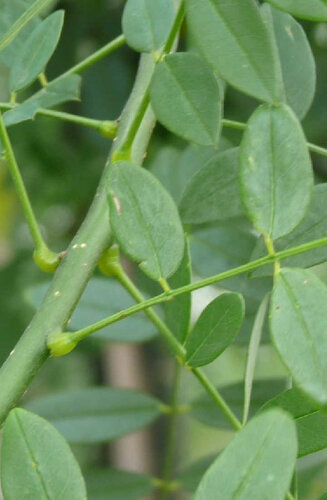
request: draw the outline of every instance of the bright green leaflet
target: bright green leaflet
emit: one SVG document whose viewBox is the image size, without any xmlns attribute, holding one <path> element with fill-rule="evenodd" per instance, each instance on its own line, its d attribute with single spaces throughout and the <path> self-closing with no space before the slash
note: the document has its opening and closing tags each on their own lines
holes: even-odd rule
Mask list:
<svg viewBox="0 0 327 500">
<path fill-rule="evenodd" d="M 78 330 L 102 319 L 111 314 L 114 314 L 135 304 L 129 293 L 114 279 L 93 278 L 88 284 L 71 319 L 69 326 L 69 330 Z M 157 333 L 156 329 L 142 313 L 103 329 L 93 335 L 90 341 L 94 340 L 102 342 L 114 341 L 123 342 L 143 342 L 152 339 Z M 37 286 L 28 291 L 28 298 L 36 309 L 40 306 L 45 296 L 49 283 L 45 283 Z"/>
<path fill-rule="evenodd" d="M 264 23 L 258 6 L 255 0 L 236 0 L 231 3 L 224 0 L 186 0 L 186 5 L 188 24 L 201 51 L 213 68 L 231 85 L 244 92 L 264 101 L 272 102 L 278 98 L 278 73 L 273 54 L 273 49 L 267 28 Z"/>
<path fill-rule="evenodd" d="M 327 234 L 327 207 L 326 203 L 327 191 L 327 184 L 319 184 L 314 187 L 312 202 L 306 215 L 302 222 L 289 234 L 279 239 L 274 242 L 275 251 L 281 251 L 291 247 L 299 245 L 313 241 L 323 235 Z M 322 247 L 282 261 L 285 267 L 297 267 L 306 268 L 314 266 L 323 262 L 327 261 L 327 249 Z M 263 241 L 259 240 L 254 250 L 250 260 L 254 260 L 266 254 L 265 246 Z M 259 269 L 253 273 L 254 277 L 268 276 L 273 273 L 273 269 L 269 265 Z"/>
<path fill-rule="evenodd" d="M 185 244 L 183 230 L 175 204 L 170 196 L 159 182 L 150 172 L 126 162 L 116 162 L 111 167 L 108 178 L 108 197 L 110 209 L 110 220 L 112 229 L 119 244 L 124 252 L 132 259 L 140 263 L 140 267 L 150 278 L 158 280 L 170 277 L 177 269 L 183 257 Z"/>
<path fill-rule="evenodd" d="M 212 158 L 208 162 L 201 170 L 192 177 L 185 190 L 180 206 L 180 211 L 183 222 L 197 224 L 222 220 L 243 215 L 244 212 L 239 193 L 238 178 L 238 159 L 239 151 L 237 147 L 217 154 Z"/>
<path fill-rule="evenodd" d="M 231 426 L 219 409 L 208 395 L 205 394 L 191 402 L 191 411 L 190 415 L 205 425 L 223 429 L 230 430 Z M 267 401 L 273 398 L 286 389 L 286 379 L 266 379 L 264 380 L 255 380 L 253 383 L 251 399 L 251 405 L 249 415 L 251 419 L 261 408 Z M 237 417 L 241 420 L 242 418 L 244 403 L 244 382 L 233 383 L 219 388 L 220 393 L 228 403 L 230 407 Z"/>
<path fill-rule="evenodd" d="M 182 344 L 184 343 L 190 328 L 191 310 L 191 294 L 184 294 L 171 301 L 165 303 L 164 308 L 166 323 L 171 331 L 174 333 L 177 338 Z M 186 242 L 183 259 L 179 267 L 172 277 L 168 281 L 169 285 L 172 289 L 180 287 L 191 283 L 191 267 L 189 247 L 188 242 Z"/>
<path fill-rule="evenodd" d="M 222 94 L 219 84 L 209 65 L 197 55 L 189 53 L 179 53 L 167 56 L 157 66 L 153 78 L 150 91 L 151 103 L 156 116 L 160 123 L 177 135 L 191 142 L 207 146 L 218 145 L 221 130 Z"/>
<path fill-rule="evenodd" d="M 6 500 L 59 500 L 86 500 L 86 489 L 80 469 L 67 443 L 54 427 L 43 419 L 25 410 L 17 408 L 11 411 L 4 427 L 1 457 L 2 461 L 1 474 L 3 494 Z"/>
<path fill-rule="evenodd" d="M 64 11 L 57 11 L 40 23 L 27 39 L 11 70 L 9 83 L 11 92 L 16 92 L 30 85 L 44 69 L 55 50 L 57 46 L 62 29 L 64 20 Z"/>
<path fill-rule="evenodd" d="M 292 231 L 303 219 L 310 202 L 313 185 L 313 177 L 310 157 L 303 132 L 296 117 L 288 106 L 284 105 L 276 107 L 264 105 L 256 110 L 250 119 L 243 137 L 240 149 L 240 175 L 241 195 L 248 215 L 257 230 L 272 240 L 280 237 Z"/>
<path fill-rule="evenodd" d="M 292 415 L 295 420 L 297 427 L 298 440 L 299 444 L 298 456 L 301 457 L 318 451 L 327 448 L 327 415 L 319 411 L 318 405 L 309 400 L 298 388 L 294 388 L 281 393 L 264 405 L 263 410 L 273 407 L 280 407 Z"/>
<path fill-rule="evenodd" d="M 204 310 L 201 314 L 188 338 L 186 345 L 186 355 L 185 360 L 188 366 L 195 367 L 206 365 L 213 361 L 233 342 L 241 327 L 244 316 L 244 300 L 240 294 L 232 293 L 223 293 L 211 302 Z"/>
<path fill-rule="evenodd" d="M 160 401 L 151 396 L 133 390 L 92 387 L 84 390 L 66 392 L 38 399 L 27 404 L 29 409 L 50 421 L 69 442 L 76 443 L 90 443 L 103 442 L 114 439 L 150 425 L 161 414 Z"/>
<path fill-rule="evenodd" d="M 295 425 L 289 416 L 280 410 L 273 409 L 268 411 L 252 420 L 240 431 L 236 435 L 209 469 L 202 479 L 193 500 L 263 500 L 284 500 L 289 487 L 297 455 L 297 442 Z"/>
<path fill-rule="evenodd" d="M 85 478 L 87 486 L 88 496 L 88 500 L 138 500 L 149 496 L 154 491 L 154 481 L 151 477 L 141 474 L 120 470 L 108 468 L 104 468 L 100 469 L 95 469 L 90 471 L 86 471 Z"/>
<path fill-rule="evenodd" d="M 315 401 L 319 404 L 326 405 L 327 401 L 327 340 L 326 336 L 327 324 L 327 317 L 325 312 L 327 297 L 327 287 L 312 273 L 306 270 L 285 268 L 278 275 L 275 281 L 270 310 L 270 324 L 272 339 L 281 357 L 291 374 L 296 384 Z"/>
<path fill-rule="evenodd" d="M 23 103 L 11 110 L 6 112 L 3 116 L 6 127 L 9 126 L 20 123 L 27 120 L 33 119 L 40 108 L 50 108 L 61 103 L 72 100 L 79 100 L 80 96 L 81 77 L 78 75 L 71 74 L 54 81 L 28 99 Z"/>
<path fill-rule="evenodd" d="M 272 5 L 297 17 L 313 21 L 327 21 L 327 6 L 325 0 L 268 0 Z"/>
<path fill-rule="evenodd" d="M 156 51 L 162 47 L 167 39 L 173 24 L 175 16 L 175 6 L 173 0 L 128 0 L 123 13 L 122 22 L 123 32 L 130 47 L 139 52 L 151 53 Z"/>
<path fill-rule="evenodd" d="M 32 32 L 40 22 L 39 18 L 34 18 L 16 37 L 6 48 L 0 51 L 0 61 L 5 64 L 9 68 L 11 68 L 22 50 L 27 39 Z M 0 0 L 0 10 L 1 14 L 0 19 L 0 37 L 2 37 L 27 8 L 27 3 L 23 0 Z"/>
<path fill-rule="evenodd" d="M 316 82 L 316 69 L 313 54 L 305 32 L 300 24 L 289 15 L 264 4 L 262 8 L 262 13 L 270 28 L 272 36 L 272 41 L 276 46 L 276 56 L 280 62 L 282 91 L 285 97 L 286 101 L 300 119 L 303 119 L 310 107 L 314 98 Z"/>
</svg>

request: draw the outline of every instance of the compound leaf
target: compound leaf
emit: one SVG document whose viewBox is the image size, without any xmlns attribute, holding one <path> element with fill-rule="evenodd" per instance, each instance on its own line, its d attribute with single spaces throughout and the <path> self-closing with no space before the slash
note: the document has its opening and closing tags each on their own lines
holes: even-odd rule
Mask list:
<svg viewBox="0 0 327 500">
<path fill-rule="evenodd" d="M 54 427 L 41 417 L 19 408 L 11 411 L 4 427 L 2 447 L 2 462 L 1 473 L 3 494 L 6 500 L 28 500 L 32 499 L 39 500 L 86 500 L 86 489 L 80 469 L 67 443 Z"/>
<path fill-rule="evenodd" d="M 303 132 L 297 119 L 289 107 L 283 105 L 276 107 L 264 105 L 255 111 L 250 119 L 241 144 L 240 153 L 240 173 L 241 193 L 247 213 L 257 230 L 271 239 L 276 239 L 292 231 L 303 219 L 310 202 L 313 185 L 313 177 L 310 157 Z"/>
<path fill-rule="evenodd" d="M 207 63 L 197 55 L 189 53 L 180 53 L 167 56 L 156 67 L 152 82 L 150 91 L 152 107 L 159 122 L 175 134 L 189 141 L 203 145 L 218 145 L 221 127 L 222 95 L 218 81 Z"/>
<path fill-rule="evenodd" d="M 213 361 L 232 343 L 239 332 L 244 318 L 244 302 L 242 296 L 236 293 L 223 293 L 215 299 L 204 309 L 194 327 L 186 343 L 186 363 L 192 367 L 197 367 L 205 365 Z"/>
<path fill-rule="evenodd" d="M 173 25 L 175 16 L 175 8 L 173 0 L 128 0 L 123 13 L 122 22 L 123 32 L 126 38 L 128 45 L 138 52 L 143 52 L 147 53 L 154 52 L 161 48 L 166 41 Z"/>
<path fill-rule="evenodd" d="M 314 274 L 306 270 L 283 268 L 276 278 L 273 291 L 270 312 L 270 324 L 272 339 L 281 357 L 291 374 L 296 384 L 310 397 L 320 405 L 327 405 L 327 340 L 326 336 L 327 324 L 327 318 L 325 311 L 327 296 L 327 288 Z"/>
<path fill-rule="evenodd" d="M 284 500 L 290 484 L 296 460 L 297 450 L 297 444 L 295 424 L 287 414 L 278 409 L 272 409 L 253 419 L 240 431 L 236 435 L 208 470 L 201 481 L 194 498 L 196 500 L 263 500 Z"/>
<path fill-rule="evenodd" d="M 176 207 L 170 195 L 150 172 L 127 162 L 117 162 L 112 165 L 108 178 L 108 197 L 110 209 L 110 219 L 113 232 L 123 251 L 133 260 L 141 262 L 140 267 L 149 277 L 158 281 L 171 276 L 177 269 L 183 257 L 185 243 L 183 229 Z"/>
<path fill-rule="evenodd" d="M 271 42 L 267 28 L 261 16 L 256 0 L 236 0 L 229 2 L 222 0 L 186 0 L 186 6 L 188 22 L 199 48 L 208 61 L 218 73 L 232 86 L 261 100 L 271 102 L 278 96 L 278 72 Z"/>
</svg>

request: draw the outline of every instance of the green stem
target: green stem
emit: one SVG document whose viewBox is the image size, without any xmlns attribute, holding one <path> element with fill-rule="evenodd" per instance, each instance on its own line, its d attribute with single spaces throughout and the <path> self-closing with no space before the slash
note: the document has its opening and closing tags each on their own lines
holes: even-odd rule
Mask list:
<svg viewBox="0 0 327 500">
<path fill-rule="evenodd" d="M 169 425 L 166 440 L 164 456 L 163 473 L 162 477 L 163 483 L 168 484 L 171 480 L 173 471 L 174 463 L 175 441 L 176 437 L 178 412 L 178 403 L 180 383 L 181 373 L 181 366 L 176 362 L 175 371 L 170 405 L 172 411 L 169 417 Z M 164 500 L 168 497 L 169 493 L 166 489 L 162 489 L 159 496 L 159 500 Z"/>
<path fill-rule="evenodd" d="M 247 124 L 243 122 L 236 121 L 227 119 L 223 119 L 223 126 L 227 128 L 230 128 L 242 131 L 246 129 Z M 312 152 L 322 156 L 327 157 L 327 149 L 320 146 L 318 146 L 309 142 L 307 142 L 308 149 Z"/>
<path fill-rule="evenodd" d="M 93 333 L 134 314 L 170 300 L 174 297 L 200 289 L 239 275 L 253 271 L 268 264 L 271 264 L 279 260 L 283 260 L 320 247 L 327 245 L 327 237 L 278 252 L 272 256 L 266 256 L 232 269 L 204 279 L 164 293 L 130 307 L 111 316 L 80 330 L 70 334 L 72 340 L 78 342 L 89 336 Z"/>
<path fill-rule="evenodd" d="M 10 172 L 27 222 L 35 247 L 35 261 L 42 266 L 42 259 L 45 265 L 49 264 L 49 269 L 44 269 L 50 271 L 55 269 L 59 262 L 59 256 L 50 250 L 44 240 L 40 231 L 31 203 L 21 175 L 9 137 L 0 111 L 0 140 L 4 149 Z"/>
<path fill-rule="evenodd" d="M 118 126 L 118 121 L 100 120 L 93 119 L 81 116 L 49 109 L 40 108 L 36 111 L 36 115 L 47 116 L 45 117 L 55 118 L 64 121 L 86 127 L 96 130 L 106 137 L 112 139 L 116 137 Z M 15 104 L 9 103 L 4 103 L 0 102 L 0 109 L 6 110 L 10 110 L 16 108 Z"/>
<path fill-rule="evenodd" d="M 94 64 L 115 51 L 126 43 L 125 35 L 120 35 L 92 54 L 63 73 L 63 74 L 56 78 L 56 80 L 65 76 L 72 74 L 80 73 L 82 72 Z"/>
</svg>

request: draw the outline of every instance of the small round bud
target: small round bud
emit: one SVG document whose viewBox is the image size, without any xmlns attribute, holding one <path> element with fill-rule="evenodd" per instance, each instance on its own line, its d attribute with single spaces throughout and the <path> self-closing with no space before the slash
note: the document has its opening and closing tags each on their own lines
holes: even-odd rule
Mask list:
<svg viewBox="0 0 327 500">
<path fill-rule="evenodd" d="M 47 346 L 50 351 L 50 355 L 54 357 L 58 357 L 63 356 L 71 352 L 77 346 L 77 342 L 71 339 L 72 334 L 68 332 L 57 332 L 50 335 L 48 339 Z"/>
<path fill-rule="evenodd" d="M 33 255 L 34 261 L 39 268 L 43 271 L 49 273 L 54 273 L 58 266 L 60 262 L 60 255 L 52 251 L 45 246 L 35 250 Z"/>
</svg>

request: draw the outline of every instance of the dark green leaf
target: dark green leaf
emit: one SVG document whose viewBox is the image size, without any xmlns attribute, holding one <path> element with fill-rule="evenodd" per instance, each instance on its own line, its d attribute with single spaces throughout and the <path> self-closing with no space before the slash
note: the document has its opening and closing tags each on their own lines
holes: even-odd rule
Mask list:
<svg viewBox="0 0 327 500">
<path fill-rule="evenodd" d="M 78 330 L 103 319 L 131 306 L 135 303 L 127 291 L 114 279 L 93 278 L 89 283 L 79 302 L 77 307 L 72 316 L 69 326 L 70 330 Z M 104 342 L 108 341 L 129 342 L 143 342 L 152 339 L 156 333 L 156 329 L 144 314 L 140 313 L 94 333 L 91 337 Z M 48 283 L 33 287 L 28 293 L 30 299 L 33 305 L 37 308 L 42 302 L 48 288 Z"/>
<path fill-rule="evenodd" d="M 261 16 L 256 0 L 235 0 L 231 3 L 224 0 L 187 0 L 186 5 L 188 22 L 200 49 L 209 62 L 219 74 L 231 85 L 246 93 L 265 101 L 272 102 L 278 97 L 278 73 L 273 53 L 273 49 L 267 28 Z"/>
<path fill-rule="evenodd" d="M 209 469 L 202 479 L 193 500 L 263 500 L 284 500 L 289 488 L 296 460 L 297 444 L 295 425 L 289 416 L 280 410 L 272 409 L 253 419 L 240 431 L 236 435 Z"/>
<path fill-rule="evenodd" d="M 13 67 L 12 66 L 23 49 L 26 40 L 40 22 L 39 18 L 34 18 L 16 37 L 6 48 L 0 51 L 0 61 L 5 64 L 9 68 Z M 9 29 L 22 14 L 31 2 L 27 2 L 24 0 L 2 0 L 0 3 L 1 16 L 0 17 L 0 37 L 4 36 Z"/>
<path fill-rule="evenodd" d="M 267 0 L 277 8 L 287 12 L 297 17 L 313 21 L 327 21 L 327 6 L 325 0 Z"/>
<path fill-rule="evenodd" d="M 46 87 L 39 91 L 23 103 L 8 111 L 4 115 L 4 121 L 6 126 L 10 126 L 28 120 L 33 119 L 40 108 L 50 108 L 61 103 L 72 100 L 79 100 L 80 93 L 81 77 L 78 75 L 72 74 L 61 78 L 52 82 Z"/>
<path fill-rule="evenodd" d="M 230 430 L 231 428 L 225 417 L 217 406 L 208 395 L 204 395 L 192 402 L 191 407 L 191 415 L 204 424 L 210 426 Z M 285 380 L 281 379 L 268 379 L 266 380 L 258 380 L 254 381 L 252 391 L 250 413 L 251 418 L 266 402 L 278 394 L 286 388 Z M 220 392 L 229 405 L 232 410 L 241 421 L 242 418 L 244 402 L 244 384 L 240 382 L 219 388 Z"/>
<path fill-rule="evenodd" d="M 180 209 L 182 220 L 186 223 L 198 224 L 240 216 L 244 213 L 242 204 L 240 198 L 238 180 L 238 156 L 239 150 L 236 148 L 219 153 L 208 161 L 204 168 L 194 175 L 186 188 L 180 205 Z"/>
<path fill-rule="evenodd" d="M 108 179 L 108 197 L 110 209 L 110 219 L 113 232 L 123 251 L 132 259 L 141 263 L 140 267 L 152 279 L 159 280 L 169 277 L 176 271 L 182 259 L 184 251 L 184 235 L 177 209 L 171 197 L 153 175 L 144 169 L 135 166 L 127 162 L 116 162 L 111 167 Z"/>
<path fill-rule="evenodd" d="M 39 24 L 27 39 L 11 70 L 10 77 L 10 88 L 11 92 L 16 92 L 31 84 L 44 69 L 56 48 L 59 40 L 63 25 L 64 17 L 64 11 L 57 11 L 44 20 L 41 24 Z"/>
<path fill-rule="evenodd" d="M 281 357 L 291 374 L 296 384 L 314 400 L 319 404 L 327 405 L 327 358 L 326 354 L 327 344 L 326 332 L 327 328 L 327 318 L 325 311 L 327 300 L 327 288 L 317 277 L 310 272 L 305 270 L 283 268 L 276 278 L 272 298 L 270 310 L 270 327 L 273 341 Z"/>
<path fill-rule="evenodd" d="M 164 305 L 165 316 L 167 325 L 175 335 L 178 340 L 182 343 L 184 343 L 190 327 L 191 311 L 191 294 L 187 293 L 175 298 L 174 300 L 166 302 Z M 169 286 L 173 289 L 181 287 L 190 283 L 191 281 L 191 266 L 188 242 L 186 242 L 185 247 L 184 257 L 179 267 L 173 276 L 169 280 Z"/>
<path fill-rule="evenodd" d="M 307 214 L 301 223 L 290 233 L 274 242 L 275 251 L 281 251 L 289 248 L 307 243 L 320 238 L 327 233 L 327 206 L 326 202 L 327 196 L 327 184 L 319 184 L 314 187 L 313 198 Z M 282 264 L 286 267 L 298 267 L 305 268 L 312 267 L 327 260 L 327 251 L 326 247 L 321 247 L 284 260 Z M 263 241 L 259 240 L 250 259 L 254 260 L 267 254 Z M 265 266 L 253 273 L 253 277 L 267 276 L 272 275 L 273 271 L 272 266 Z"/>
<path fill-rule="evenodd" d="M 316 72 L 315 63 L 310 45 L 307 39 L 306 34 L 301 25 L 297 22 L 289 15 L 264 4 L 262 8 L 262 12 L 271 30 L 272 41 L 276 47 L 276 56 L 280 64 L 282 93 L 290 107 L 293 109 L 300 119 L 304 117 L 311 106 L 315 92 L 316 78 Z"/>
<path fill-rule="evenodd" d="M 313 179 L 311 163 L 305 137 L 300 125 L 292 111 L 285 105 L 274 107 L 264 105 L 257 109 L 250 119 L 241 144 L 240 153 L 240 171 L 241 193 L 246 210 L 256 229 L 271 239 L 276 239 L 292 231 L 302 220 L 310 203 L 313 184 Z"/>
<path fill-rule="evenodd" d="M 203 476 L 206 471 L 216 458 L 216 455 L 211 455 L 200 459 L 193 463 L 185 467 L 177 476 L 177 480 L 181 485 L 183 490 L 194 492 L 197 488 Z"/>
<path fill-rule="evenodd" d="M 175 16 L 175 8 L 173 0 L 128 0 L 124 9 L 122 21 L 123 32 L 126 38 L 128 45 L 139 52 L 155 52 L 163 46 L 167 39 L 173 24 Z"/>
<path fill-rule="evenodd" d="M 179 53 L 167 56 L 156 67 L 150 90 L 151 103 L 157 118 L 164 126 L 177 135 L 191 142 L 207 146 L 218 145 L 221 127 L 222 99 L 222 94 L 217 80 L 208 64 L 198 56 L 190 53 Z"/>
<path fill-rule="evenodd" d="M 186 356 L 185 360 L 188 366 L 195 367 L 206 365 L 213 361 L 232 343 L 239 332 L 244 318 L 244 300 L 240 294 L 232 293 L 223 293 L 210 303 L 201 314 L 192 331 L 186 343 Z"/>
<path fill-rule="evenodd" d="M 29 403 L 28 408 L 50 421 L 65 437 L 69 442 L 78 443 L 94 443 L 112 440 L 150 425 L 160 414 L 161 410 L 159 401 L 151 396 L 131 390 L 94 387 L 82 390 L 62 393 L 42 398 Z"/>
<path fill-rule="evenodd" d="M 320 411 L 317 405 L 310 400 L 297 388 L 293 388 L 280 394 L 264 405 L 263 409 L 274 407 L 280 407 L 292 415 L 296 422 L 297 427 L 298 441 L 299 445 L 298 456 L 301 457 L 318 451 L 327 448 L 327 415 Z"/>
<path fill-rule="evenodd" d="M 87 484 L 88 496 L 88 500 L 136 500 L 145 498 L 153 492 L 154 488 L 154 481 L 151 477 L 141 474 L 120 470 L 103 468 L 86 471 L 85 478 Z"/>
<path fill-rule="evenodd" d="M 2 458 L 1 476 L 3 493 L 6 500 L 59 500 L 86 500 L 86 488 L 78 465 L 69 447 L 61 435 L 45 420 L 23 409 L 13 409 L 9 415 L 4 426 L 1 458 Z"/>
</svg>

